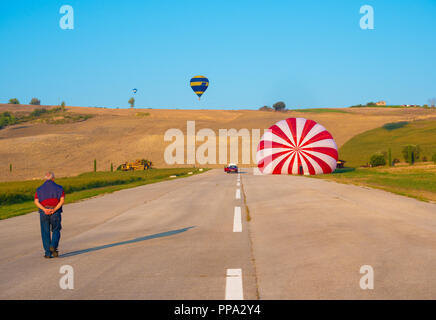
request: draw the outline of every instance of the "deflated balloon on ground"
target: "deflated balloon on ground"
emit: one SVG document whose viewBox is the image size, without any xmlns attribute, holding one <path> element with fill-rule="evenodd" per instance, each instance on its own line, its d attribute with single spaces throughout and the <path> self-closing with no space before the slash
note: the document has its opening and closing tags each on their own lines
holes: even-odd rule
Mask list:
<svg viewBox="0 0 436 320">
<path fill-rule="evenodd" d="M 289 119 L 279 121 L 268 129 L 262 137 L 258 146 L 256 157 L 257 164 L 260 171 L 265 174 L 295 174 L 310 175 L 332 173 L 336 168 L 338 157 L 337 146 L 332 136 L 323 126 L 312 120 L 308 120 L 304 118 L 287 118 Z"/>
</svg>

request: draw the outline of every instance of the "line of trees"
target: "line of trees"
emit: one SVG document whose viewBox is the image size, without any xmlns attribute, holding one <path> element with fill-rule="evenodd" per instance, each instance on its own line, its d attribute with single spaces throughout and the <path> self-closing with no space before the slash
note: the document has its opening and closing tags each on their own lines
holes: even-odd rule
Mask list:
<svg viewBox="0 0 436 320">
<path fill-rule="evenodd" d="M 420 160 L 420 161 L 424 162 L 428 161 L 427 157 L 422 155 L 422 148 L 418 145 L 407 145 L 403 147 L 401 153 L 405 162 L 411 165 Z M 392 159 L 392 153 L 390 147 L 388 152 L 380 152 L 372 155 L 370 159 L 370 164 L 372 167 L 383 166 L 387 164 L 390 166 L 393 166 L 401 161 L 398 158 Z M 431 158 L 431 162 L 432 161 L 436 163 L 436 153 L 434 153 Z"/>
<path fill-rule="evenodd" d="M 41 103 L 41 101 L 37 98 L 33 97 L 29 103 L 31 105 L 40 105 Z M 9 99 L 8 103 L 11 104 L 20 104 L 19 100 L 16 98 L 12 98 L 10 99 Z"/>
<path fill-rule="evenodd" d="M 282 101 L 280 101 L 273 104 L 272 108 L 268 106 L 264 106 L 258 109 L 261 111 L 276 111 L 281 112 L 286 111 L 286 104 Z"/>
<path fill-rule="evenodd" d="M 29 104 L 32 105 L 41 105 L 41 100 L 35 97 L 34 97 L 30 100 Z M 20 101 L 16 98 L 12 98 L 7 102 L 10 104 L 20 104 Z M 64 108 L 65 106 L 65 101 L 62 101 L 60 105 L 60 106 Z"/>
<path fill-rule="evenodd" d="M 369 102 L 363 105 L 362 104 L 354 105 L 350 106 L 350 108 L 372 107 L 404 107 L 404 105 L 378 105 L 374 102 Z M 432 99 L 428 99 L 428 104 L 420 105 L 411 105 L 413 107 L 434 108 L 436 108 L 436 98 L 430 98 Z M 410 105 L 407 105 L 408 106 L 410 107 Z"/>
</svg>

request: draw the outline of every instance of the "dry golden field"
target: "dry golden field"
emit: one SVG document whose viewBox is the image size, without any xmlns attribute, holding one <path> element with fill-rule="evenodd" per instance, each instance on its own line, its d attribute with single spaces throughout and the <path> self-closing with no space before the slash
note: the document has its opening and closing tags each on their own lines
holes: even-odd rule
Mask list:
<svg viewBox="0 0 436 320">
<path fill-rule="evenodd" d="M 111 162 L 116 166 L 127 160 L 134 160 L 138 158 L 146 158 L 152 160 L 155 167 L 168 167 L 164 160 L 164 150 L 172 142 L 165 142 L 163 137 L 166 129 L 177 128 L 186 133 L 186 124 L 189 119 L 195 121 L 197 131 L 203 128 L 211 128 L 218 136 L 218 129 L 245 128 L 250 129 L 266 129 L 278 121 L 290 117 L 303 117 L 317 121 L 332 133 L 339 147 L 355 135 L 390 122 L 405 121 L 436 117 L 436 111 L 418 108 L 403 109 L 387 108 L 358 108 L 336 109 L 332 112 L 303 112 L 289 111 L 285 113 L 249 110 L 197 110 L 151 109 L 116 109 L 73 107 L 67 107 L 67 114 L 88 114 L 94 116 L 86 121 L 72 123 L 50 124 L 39 121 L 31 121 L 6 127 L 0 130 L 0 181 L 7 181 L 39 178 L 47 170 L 53 170 L 59 176 L 69 176 L 93 170 L 93 161 L 97 158 L 98 170 L 109 170 Z M 30 112 L 35 106 L 0 104 L 0 113 L 7 111 L 16 112 Z M 221 163 L 213 166 L 207 163 L 206 167 L 222 167 Z M 9 173 L 9 164 L 13 165 L 13 171 Z M 54 120 L 62 119 L 61 115 Z"/>
</svg>

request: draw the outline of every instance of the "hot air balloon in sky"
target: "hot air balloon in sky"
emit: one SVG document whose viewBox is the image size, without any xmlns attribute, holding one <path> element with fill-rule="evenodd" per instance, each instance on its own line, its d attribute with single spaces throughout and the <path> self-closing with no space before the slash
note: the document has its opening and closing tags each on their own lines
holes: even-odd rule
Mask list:
<svg viewBox="0 0 436 320">
<path fill-rule="evenodd" d="M 332 136 L 323 126 L 312 120 L 308 120 L 303 118 L 289 118 L 280 121 L 268 129 L 262 137 L 258 147 L 256 158 L 259 170 L 263 173 L 268 174 L 296 174 L 313 175 L 333 172 L 336 168 L 338 157 L 337 146 Z"/>
<path fill-rule="evenodd" d="M 202 95 L 207 89 L 209 85 L 209 81 L 206 77 L 202 76 L 194 76 L 190 81 L 190 85 L 193 91 L 198 95 L 199 99 L 199 101 Z"/>
</svg>

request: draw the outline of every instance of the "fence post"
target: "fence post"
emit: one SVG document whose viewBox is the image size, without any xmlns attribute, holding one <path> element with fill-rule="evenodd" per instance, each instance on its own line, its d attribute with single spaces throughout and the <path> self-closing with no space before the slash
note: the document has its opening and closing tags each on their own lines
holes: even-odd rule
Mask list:
<svg viewBox="0 0 436 320">
<path fill-rule="evenodd" d="M 111 163 L 111 172 L 113 172 L 113 163 Z"/>
<path fill-rule="evenodd" d="M 94 172 L 98 171 L 97 170 L 97 161 L 98 160 L 94 159 Z"/>
<path fill-rule="evenodd" d="M 11 173 L 12 171 L 12 165 L 11 163 L 9 167 L 10 171 Z"/>
</svg>

